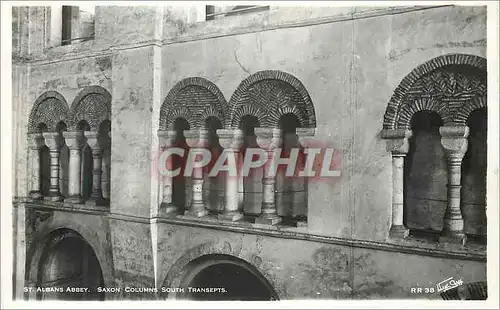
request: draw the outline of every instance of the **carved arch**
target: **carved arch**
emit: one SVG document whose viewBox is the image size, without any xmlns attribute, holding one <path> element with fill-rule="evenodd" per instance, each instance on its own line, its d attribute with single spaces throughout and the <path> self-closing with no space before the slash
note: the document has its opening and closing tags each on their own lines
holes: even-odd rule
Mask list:
<svg viewBox="0 0 500 310">
<path fill-rule="evenodd" d="M 174 123 L 176 119 L 180 118 L 184 118 L 188 123 L 190 128 L 194 128 L 195 124 L 194 122 L 195 120 L 192 113 L 191 112 L 187 107 L 181 106 L 176 106 L 171 108 L 165 118 L 160 118 L 160 130 L 173 130 Z"/>
<path fill-rule="evenodd" d="M 69 126 L 72 130 L 76 130 L 77 124 L 82 120 L 88 123 L 92 131 L 97 131 L 101 123 L 107 120 L 111 122 L 111 94 L 105 89 L 99 86 L 87 86 L 76 96 L 71 105 Z"/>
<path fill-rule="evenodd" d="M 414 114 L 421 111 L 429 111 L 436 112 L 444 123 L 448 123 L 451 119 L 451 115 L 449 114 L 447 109 L 443 108 L 440 101 L 434 98 L 430 97 L 431 98 L 416 98 L 413 104 L 407 105 L 402 108 L 399 119 L 398 124 L 404 128 L 409 128 Z"/>
<path fill-rule="evenodd" d="M 96 236 L 88 228 L 84 228 L 80 224 L 60 225 L 56 224 L 49 227 L 47 226 L 41 229 L 38 233 L 27 252 L 27 255 L 25 280 L 33 284 L 37 283 L 41 271 L 39 267 L 41 262 L 42 256 L 46 251 L 68 237 L 74 237 L 82 240 L 91 247 L 99 263 L 105 285 L 110 285 L 112 282 L 113 267 L 111 253 L 105 253 L 109 251 L 103 250 L 103 246 Z"/>
<path fill-rule="evenodd" d="M 282 288 L 270 274 L 263 267 L 262 262 L 262 258 L 253 254 L 243 255 L 241 247 L 235 247 L 235 245 L 225 241 L 207 242 L 191 248 L 180 256 L 170 267 L 163 279 L 163 287 L 180 287 L 184 279 L 190 268 L 191 263 L 198 260 L 211 255 L 225 256 L 230 259 L 237 260 L 254 270 L 260 275 L 263 280 L 269 284 L 269 288 L 278 301 L 280 299 L 279 295 L 284 295 Z M 163 297 L 176 298 L 178 294 L 174 293 L 164 292 Z"/>
<path fill-rule="evenodd" d="M 229 104 L 231 108 L 231 116 L 227 123 L 227 127 L 235 128 L 239 125 L 241 118 L 248 113 L 243 114 L 241 110 L 241 106 L 249 105 L 253 108 L 247 110 L 253 113 L 251 115 L 258 117 L 262 126 L 274 127 L 278 125 L 280 115 L 280 109 L 296 109 L 302 112 L 297 115 L 301 123 L 302 127 L 316 128 L 316 119 L 314 106 L 308 92 L 300 80 L 288 73 L 276 70 L 265 70 L 256 73 L 243 80 L 233 94 L 230 100 Z M 265 115 L 264 119 L 260 115 Z"/>
<path fill-rule="evenodd" d="M 249 115 L 254 116 L 258 119 L 259 123 L 260 124 L 264 124 L 266 117 L 266 116 L 265 112 L 261 109 L 259 109 L 257 105 L 240 105 L 234 108 L 236 109 L 233 111 L 232 118 L 233 123 L 230 124 L 232 128 L 235 128 L 239 126 L 242 118 L 246 115 Z"/>
<path fill-rule="evenodd" d="M 458 110 L 453 117 L 454 121 L 461 124 L 466 124 L 469 117 L 471 113 L 475 110 L 486 107 L 487 105 L 487 99 L 486 95 L 481 97 L 475 97 L 462 106 L 462 109 Z"/>
<path fill-rule="evenodd" d="M 442 118 L 444 123 L 456 123 L 465 124 L 464 116 L 470 114 L 470 109 L 480 105 L 485 105 L 486 100 L 482 101 L 474 98 L 478 97 L 482 98 L 486 96 L 486 80 L 477 76 L 469 76 L 446 69 L 453 67 L 470 67 L 486 76 L 487 63 L 486 59 L 478 56 L 463 54 L 446 54 L 432 59 L 418 66 L 403 79 L 395 90 L 387 106 L 384 116 L 383 129 L 389 129 L 408 128 L 409 124 L 414 113 L 425 109 L 437 112 Z"/>
<path fill-rule="evenodd" d="M 211 106 L 201 112 L 196 124 L 194 125 L 199 128 L 206 126 L 205 125 L 205 121 L 210 117 L 214 117 L 218 119 L 223 125 L 224 116 L 220 111 Z"/>
<path fill-rule="evenodd" d="M 185 117 L 192 129 L 203 125 L 204 120 L 203 116 L 207 113 L 207 110 L 215 111 L 213 116 L 219 115 L 220 120 L 224 124 L 229 106 L 224 96 L 217 86 L 209 80 L 199 77 L 190 77 L 182 80 L 175 84 L 169 92 L 164 100 L 160 109 L 160 117 L 159 124 L 160 130 L 166 130 L 174 119 L 168 115 L 174 111 L 189 111 Z"/>
<path fill-rule="evenodd" d="M 47 91 L 37 98 L 31 110 L 28 121 L 28 133 L 33 133 L 38 131 L 38 126 L 43 123 L 47 126 L 48 131 L 55 131 L 58 123 L 62 122 L 67 123 L 69 115 L 69 110 L 67 102 L 63 96 L 56 91 Z"/>
</svg>

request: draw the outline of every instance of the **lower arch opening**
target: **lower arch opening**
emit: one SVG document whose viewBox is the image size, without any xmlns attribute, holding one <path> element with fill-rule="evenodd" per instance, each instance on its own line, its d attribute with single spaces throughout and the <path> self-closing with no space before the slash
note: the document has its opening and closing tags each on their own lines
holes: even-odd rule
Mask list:
<svg viewBox="0 0 500 310">
<path fill-rule="evenodd" d="M 220 255 L 206 255 L 194 260 L 186 266 L 187 271 L 181 282 L 180 286 L 183 290 L 179 297 L 182 299 L 195 300 L 213 300 L 211 301 L 224 300 L 261 301 L 277 300 L 279 298 L 271 285 L 257 269 L 243 260 L 227 255 Z"/>
</svg>

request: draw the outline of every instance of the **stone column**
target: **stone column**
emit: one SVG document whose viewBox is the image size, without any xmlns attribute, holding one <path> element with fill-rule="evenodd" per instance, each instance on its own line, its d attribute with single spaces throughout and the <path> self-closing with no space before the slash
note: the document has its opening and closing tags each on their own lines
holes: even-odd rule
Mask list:
<svg viewBox="0 0 500 310">
<path fill-rule="evenodd" d="M 77 131 L 75 132 L 64 132 L 63 137 L 65 138 L 65 142 L 68 147 L 70 152 L 69 156 L 69 190 L 68 192 L 69 196 L 64 200 L 73 203 L 82 203 L 83 199 L 81 193 L 81 150 L 83 146 L 84 140 L 84 136 L 82 131 Z"/>
<path fill-rule="evenodd" d="M 460 201 L 461 193 L 461 168 L 462 160 L 467 150 L 468 143 L 467 138 L 469 134 L 469 128 L 466 126 L 444 126 L 439 129 L 441 136 L 441 142 L 446 154 L 448 165 L 447 203 L 443 224 L 443 229 L 440 238 L 440 242 L 449 242 L 465 244 L 466 240 L 466 236 L 464 232 L 464 222 L 462 214 Z"/>
<path fill-rule="evenodd" d="M 33 199 L 38 200 L 43 198 L 41 191 L 41 169 L 40 165 L 41 155 L 40 157 L 41 150 L 44 145 L 44 139 L 42 133 L 33 133 L 28 136 L 29 151 L 28 155 L 29 155 L 28 163 L 30 164 L 31 168 L 29 171 L 30 175 L 30 189 L 29 196 Z"/>
<path fill-rule="evenodd" d="M 101 166 L 102 162 L 102 155 L 103 151 L 101 146 L 98 132 L 90 131 L 85 131 L 84 134 L 87 139 L 87 143 L 90 148 L 92 153 L 93 163 L 93 167 L 92 192 L 90 198 L 86 202 L 86 204 L 94 206 L 99 205 L 104 205 L 106 202 L 102 195 L 102 184 L 101 182 L 102 170 Z"/>
<path fill-rule="evenodd" d="M 255 221 L 254 223 L 272 225 L 276 225 L 281 222 L 281 217 L 277 214 L 276 201 L 276 175 L 270 175 L 269 171 L 274 171 L 271 163 L 275 149 L 281 147 L 282 142 L 281 129 L 277 128 L 255 128 L 255 132 L 259 146 L 265 149 L 267 153 L 267 161 L 264 167 L 264 171 L 262 183 L 263 183 L 263 198 L 261 210 L 261 214 Z"/>
<path fill-rule="evenodd" d="M 51 170 L 50 178 L 50 182 L 49 195 L 44 199 L 51 201 L 62 201 L 63 197 L 60 192 L 59 181 L 59 174 L 60 168 L 59 164 L 60 150 L 63 144 L 61 133 L 57 132 L 46 132 L 42 134 L 45 139 L 45 143 L 49 149 L 50 153 L 50 172 Z"/>
<path fill-rule="evenodd" d="M 228 172 L 225 177 L 225 188 L 226 204 L 223 213 L 218 216 L 224 220 L 236 221 L 243 218 L 243 214 L 241 210 L 242 207 L 238 192 L 241 172 L 240 157 L 240 150 L 243 144 L 243 131 L 239 129 L 219 129 L 217 132 L 219 139 L 219 144 L 223 147 L 228 157 L 234 157 L 236 166 L 235 169 L 237 175 L 230 175 Z"/>
<path fill-rule="evenodd" d="M 205 207 L 203 199 L 203 185 L 204 181 L 203 176 L 203 168 L 199 167 L 194 167 L 193 172 L 191 176 L 192 188 L 192 196 L 191 203 L 188 209 L 185 213 L 185 215 L 198 217 L 202 217 L 208 215 L 208 211 Z M 203 129 L 197 129 L 191 130 L 184 131 L 184 135 L 186 139 L 186 142 L 190 148 L 194 149 L 198 148 L 203 149 L 207 149 L 208 145 L 209 130 Z"/>
<path fill-rule="evenodd" d="M 407 237 L 409 233 L 408 229 L 404 224 L 404 159 L 409 150 L 409 140 L 412 135 L 412 131 L 405 129 L 390 129 L 382 131 L 381 136 L 383 139 L 387 139 L 386 149 L 392 153 L 392 222 L 389 234 L 390 238 L 398 238 L 402 239 Z"/>
<path fill-rule="evenodd" d="M 170 176 L 160 176 L 161 180 L 162 192 L 162 200 L 160 204 L 160 215 L 174 215 L 178 214 L 179 207 L 172 203 L 172 194 L 173 178 Z M 172 130 L 165 131 L 158 131 L 158 135 L 160 147 L 160 151 L 163 152 L 170 148 L 174 146 L 175 140 L 177 136 L 177 132 Z M 172 155 L 170 155 L 166 160 L 166 162 L 158 162 L 158 165 L 166 165 L 167 169 L 172 170 L 173 166 Z"/>
</svg>

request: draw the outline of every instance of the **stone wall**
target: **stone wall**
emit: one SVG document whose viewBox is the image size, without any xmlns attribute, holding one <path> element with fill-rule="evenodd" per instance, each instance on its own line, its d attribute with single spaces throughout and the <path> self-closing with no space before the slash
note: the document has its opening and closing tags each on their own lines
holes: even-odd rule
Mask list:
<svg viewBox="0 0 500 310">
<path fill-rule="evenodd" d="M 315 106 L 318 130 L 315 137 L 332 146 L 342 154 L 342 178 L 333 184 L 319 183 L 309 185 L 309 231 L 333 236 L 352 237 L 364 239 L 385 240 L 390 226 L 391 187 L 380 187 L 391 178 L 391 155 L 385 149 L 385 142 L 379 135 L 386 106 L 398 83 L 417 66 L 435 57 L 450 53 L 461 53 L 486 57 L 486 28 L 485 7 L 445 7 L 419 11 L 296 28 L 287 28 L 230 36 L 216 37 L 173 44 L 163 47 L 163 98 L 177 82 L 185 78 L 197 76 L 203 77 L 216 84 L 228 100 L 237 88 L 239 83 L 251 74 L 268 69 L 280 70 L 294 75 L 304 84 Z M 196 28 L 186 30 L 185 37 L 199 35 Z M 229 23 L 229 19 L 217 29 L 221 33 Z"/>
<path fill-rule="evenodd" d="M 396 9 L 350 8 L 299 9 L 272 7 L 270 11 L 189 25 L 183 14 L 168 7 L 97 7 L 96 12 L 96 40 L 47 50 L 27 49 L 25 39 L 29 38 L 31 46 L 44 40 L 40 24 L 32 29 L 20 28 L 17 43 L 19 55 L 13 67 L 14 155 L 14 194 L 17 198 L 27 195 L 27 160 L 26 132 L 28 117 L 35 100 L 47 90 L 60 92 L 69 106 L 85 86 L 101 86 L 112 94 L 111 205 L 107 214 L 88 215 L 72 210 L 57 213 L 36 233 L 41 238 L 52 229 L 64 227 L 77 230 L 93 247 L 101 261 L 106 284 L 146 286 L 163 284 L 168 275 L 199 254 L 222 253 L 237 256 L 256 266 L 275 288 L 280 298 L 338 298 L 413 297 L 406 289 L 414 284 L 429 285 L 452 276 L 462 277 L 467 282 L 486 280 L 486 266 L 482 259 L 436 257 L 420 252 L 402 254 L 388 249 L 327 241 L 339 238 L 384 242 L 389 231 L 391 210 L 391 158 L 380 135 L 386 105 L 400 81 L 417 66 L 435 57 L 450 53 L 460 53 L 486 57 L 486 8 L 448 6 L 430 9 L 415 9 L 393 15 Z M 201 77 L 215 84 L 228 102 L 242 80 L 257 72 L 271 69 L 290 73 L 303 84 L 314 104 L 317 127 L 316 138 L 336 149 L 341 155 L 342 176 L 335 182 L 314 182 L 308 185 L 308 227 L 299 231 L 306 235 L 325 236 L 314 241 L 287 239 L 252 233 L 252 229 L 241 233 L 194 227 L 181 221 L 149 225 L 149 218 L 157 216 L 160 193 L 158 181 L 154 176 L 154 157 L 157 153 L 160 110 L 163 101 L 177 82 L 190 77 Z M 25 210 L 18 206 L 18 237 L 24 233 L 19 223 L 24 222 Z M 27 19 L 22 10 L 15 10 L 20 20 Z M 35 59 L 27 65 L 21 56 Z M 33 8 L 27 14 L 42 14 Z"/>
<path fill-rule="evenodd" d="M 188 262 L 207 254 L 225 254 L 239 258 L 256 267 L 274 287 L 280 299 L 303 299 L 316 298 L 320 299 L 381 298 L 428 298 L 441 299 L 437 293 L 419 296 L 410 292 L 411 287 L 434 287 L 439 282 L 450 277 L 462 278 L 465 283 L 483 281 L 486 277 L 486 269 L 483 262 L 467 261 L 398 253 L 333 244 L 223 231 L 212 229 L 175 226 L 168 224 L 159 224 L 158 269 L 157 275 L 159 286 L 169 287 L 178 278 L 183 276 L 181 270 Z"/>
</svg>

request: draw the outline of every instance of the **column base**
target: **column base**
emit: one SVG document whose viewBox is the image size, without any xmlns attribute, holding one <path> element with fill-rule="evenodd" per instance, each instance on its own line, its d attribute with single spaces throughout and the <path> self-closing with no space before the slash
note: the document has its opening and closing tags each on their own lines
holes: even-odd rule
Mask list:
<svg viewBox="0 0 500 310">
<path fill-rule="evenodd" d="M 95 198 L 97 197 L 90 197 L 85 203 L 85 205 L 92 206 L 104 206 L 108 205 L 108 201 L 101 197 Z"/>
<path fill-rule="evenodd" d="M 186 211 L 184 215 L 186 216 L 197 217 L 203 217 L 208 215 L 208 211 L 207 210 L 189 211 L 190 210 Z"/>
<path fill-rule="evenodd" d="M 59 193 L 49 193 L 49 195 L 44 197 L 44 200 L 49 201 L 55 202 L 59 202 L 64 200 L 64 197 Z"/>
<path fill-rule="evenodd" d="M 467 240 L 467 238 L 466 234 L 462 231 L 452 231 L 445 229 L 443 229 L 439 237 L 439 242 L 442 243 L 451 243 L 465 245 Z"/>
<path fill-rule="evenodd" d="M 161 216 L 175 216 L 179 214 L 179 209 L 176 205 L 169 203 L 161 203 L 159 208 L 160 208 L 159 212 Z"/>
<path fill-rule="evenodd" d="M 235 221 L 241 220 L 243 218 L 243 214 L 241 212 L 237 211 L 230 211 L 226 213 L 219 214 L 218 217 L 220 220 Z"/>
<path fill-rule="evenodd" d="M 403 239 L 408 237 L 409 236 L 409 232 L 408 228 L 403 225 L 394 225 L 390 227 L 389 236 L 392 238 L 399 239 Z"/>
<path fill-rule="evenodd" d="M 299 227 L 308 227 L 308 222 L 306 221 L 297 221 L 296 226 Z"/>
<path fill-rule="evenodd" d="M 208 211 L 202 203 L 195 203 L 190 205 L 188 210 L 185 211 L 184 215 L 186 216 L 199 217 L 203 217 L 208 215 Z"/>
<path fill-rule="evenodd" d="M 73 195 L 75 196 L 71 196 L 64 199 L 64 202 L 67 202 L 75 204 L 82 204 L 83 202 L 83 197 L 80 195 Z"/>
<path fill-rule="evenodd" d="M 258 224 L 271 225 L 275 225 L 279 224 L 282 220 L 278 215 L 261 215 L 261 216 L 255 219 L 255 223 Z"/>
<path fill-rule="evenodd" d="M 40 191 L 32 191 L 29 193 L 29 197 L 34 200 L 40 200 L 44 198 Z"/>
</svg>

